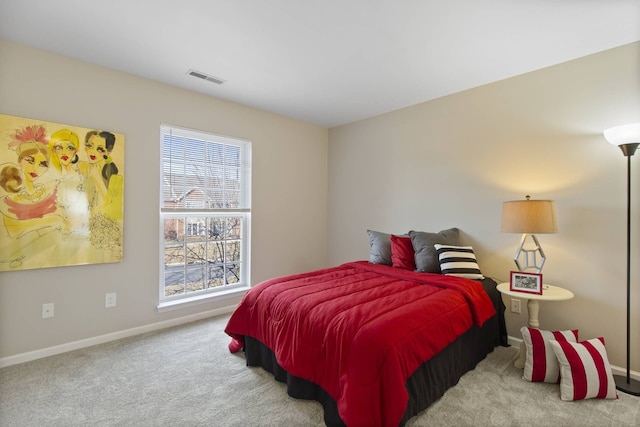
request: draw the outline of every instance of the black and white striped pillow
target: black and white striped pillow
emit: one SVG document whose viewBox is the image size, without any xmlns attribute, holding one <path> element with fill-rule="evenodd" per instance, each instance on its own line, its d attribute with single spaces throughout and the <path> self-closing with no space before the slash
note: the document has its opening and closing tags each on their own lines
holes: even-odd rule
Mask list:
<svg viewBox="0 0 640 427">
<path fill-rule="evenodd" d="M 480 280 L 485 279 L 479 268 L 472 246 L 453 246 L 449 245 L 435 244 L 434 246 L 438 255 L 442 274 Z"/>
</svg>

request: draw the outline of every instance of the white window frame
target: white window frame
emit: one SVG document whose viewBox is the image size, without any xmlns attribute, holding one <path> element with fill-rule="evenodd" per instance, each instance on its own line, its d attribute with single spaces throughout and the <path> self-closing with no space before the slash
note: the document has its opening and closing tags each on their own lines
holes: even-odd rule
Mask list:
<svg viewBox="0 0 640 427">
<path fill-rule="evenodd" d="M 162 124 L 160 128 L 160 194 L 159 267 L 160 273 L 158 310 L 163 311 L 195 304 L 202 303 L 214 299 L 229 297 L 245 292 L 250 288 L 251 218 L 251 141 L 219 135 L 211 133 Z M 180 218 L 216 219 L 229 218 L 241 218 L 240 243 L 240 257 L 239 264 L 240 282 L 196 291 L 165 296 L 165 220 Z M 240 160 L 242 175 L 240 190 L 240 206 L 232 208 L 220 208 L 200 206 L 189 206 L 189 202 L 185 201 L 185 207 L 175 207 L 169 208 L 164 206 L 164 198 L 165 184 L 163 150 L 164 138 L 166 134 L 218 144 L 231 145 L 240 148 Z M 184 268 L 185 276 L 189 268 L 185 258 L 185 263 L 177 265 L 177 269 Z M 226 243 L 238 240 L 225 238 L 222 242 Z M 206 239 L 207 243 L 221 240 Z M 187 223 L 183 232 L 187 234 Z M 226 269 L 226 259 L 222 266 Z"/>
</svg>

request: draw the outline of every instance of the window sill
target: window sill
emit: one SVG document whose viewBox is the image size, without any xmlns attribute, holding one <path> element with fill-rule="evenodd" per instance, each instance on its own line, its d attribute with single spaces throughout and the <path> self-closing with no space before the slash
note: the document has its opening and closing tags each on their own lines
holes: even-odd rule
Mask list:
<svg viewBox="0 0 640 427">
<path fill-rule="evenodd" d="M 222 301 L 244 295 L 251 287 L 247 287 L 235 288 L 230 290 L 196 296 L 163 302 L 159 303 L 157 307 L 158 312 L 161 313 L 179 309 L 187 308 L 214 301 Z"/>
</svg>

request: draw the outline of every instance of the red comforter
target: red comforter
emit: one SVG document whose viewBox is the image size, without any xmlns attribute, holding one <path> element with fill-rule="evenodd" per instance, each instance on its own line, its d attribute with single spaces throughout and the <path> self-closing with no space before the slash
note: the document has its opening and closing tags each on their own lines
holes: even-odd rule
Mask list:
<svg viewBox="0 0 640 427">
<path fill-rule="evenodd" d="M 440 351 L 475 324 L 480 326 L 495 314 L 495 309 L 480 283 L 472 280 L 436 274 L 420 273 L 358 261 L 331 268 L 269 280 L 258 284 L 249 291 L 231 317 L 224 331 L 242 343 L 245 334 L 259 340 L 273 351 L 279 364 L 291 374 L 320 385 L 336 402 L 340 416 L 347 426 L 398 426 L 409 400 L 405 382 L 419 366 Z"/>
</svg>

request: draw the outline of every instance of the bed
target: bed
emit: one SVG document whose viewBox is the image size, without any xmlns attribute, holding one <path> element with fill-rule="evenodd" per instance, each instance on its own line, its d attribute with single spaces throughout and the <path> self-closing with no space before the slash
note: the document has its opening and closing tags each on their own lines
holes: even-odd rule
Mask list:
<svg viewBox="0 0 640 427">
<path fill-rule="evenodd" d="M 364 261 L 356 261 L 325 269 L 267 280 L 253 287 L 245 296 L 228 321 L 225 332 L 233 338 L 229 348 L 244 348 L 248 366 L 260 366 L 272 373 L 277 380 L 287 383 L 287 391 L 292 397 L 318 400 L 324 407 L 324 422 L 329 426 L 400 426 L 434 402 L 498 345 L 507 345 L 504 317 L 504 305 L 493 279 L 474 280 L 441 274 L 420 272 Z"/>
</svg>

